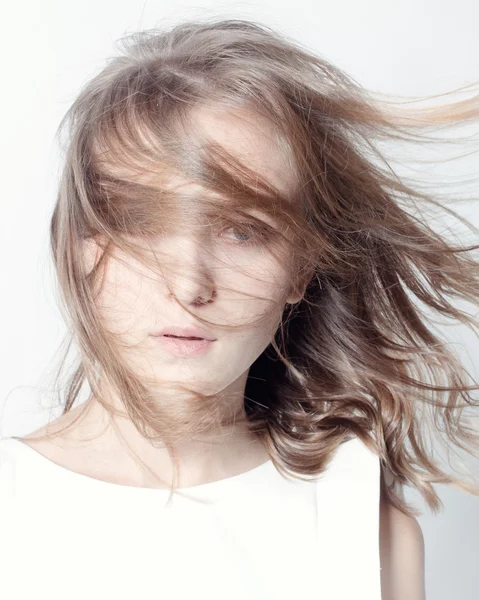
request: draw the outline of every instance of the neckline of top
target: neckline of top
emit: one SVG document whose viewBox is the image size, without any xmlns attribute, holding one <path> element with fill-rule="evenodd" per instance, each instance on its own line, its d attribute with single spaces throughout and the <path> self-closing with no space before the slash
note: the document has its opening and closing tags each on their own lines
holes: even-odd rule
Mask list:
<svg viewBox="0 0 479 600">
<path fill-rule="evenodd" d="M 13 436 L 6 439 L 12 442 L 18 447 L 22 447 L 26 456 L 32 457 L 38 462 L 61 473 L 80 481 L 90 482 L 90 484 L 106 486 L 112 489 L 118 489 L 150 493 L 163 494 L 171 492 L 169 487 L 147 487 L 121 484 L 107 481 L 90 476 L 70 469 L 53 461 L 19 439 Z M 187 487 L 178 487 L 174 490 L 180 493 L 185 493 L 208 490 L 227 485 L 229 486 L 249 477 L 256 476 L 261 472 L 273 466 L 273 462 L 270 457 L 268 460 L 253 468 L 235 475 L 205 483 Z"/>
</svg>

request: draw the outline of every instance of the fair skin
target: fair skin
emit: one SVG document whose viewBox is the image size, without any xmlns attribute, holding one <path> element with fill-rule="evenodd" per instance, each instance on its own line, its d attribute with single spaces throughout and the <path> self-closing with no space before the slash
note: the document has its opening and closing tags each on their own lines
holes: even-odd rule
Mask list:
<svg viewBox="0 0 479 600">
<path fill-rule="evenodd" d="M 191 324 L 191 318 L 170 296 L 166 284 L 157 281 L 144 266 L 130 257 L 122 256 L 122 261 L 112 261 L 108 268 L 101 301 L 103 318 L 110 329 L 122 335 L 125 342 L 135 345 L 135 349 L 126 351 L 125 358 L 139 371 L 161 379 L 170 376 L 203 392 L 226 390 L 227 414 L 232 408 L 239 422 L 214 433 L 206 431 L 194 441 L 185 442 L 176 448 L 180 463 L 180 479 L 176 487 L 185 488 L 239 474 L 263 463 L 269 459 L 267 451 L 240 420 L 244 418 L 243 398 L 250 366 L 269 344 L 275 323 L 272 317 L 256 329 L 246 326 L 235 331 L 218 333 L 214 348 L 204 356 L 187 359 L 170 356 L 153 343 L 150 333 L 170 324 Z M 162 241 L 161 254 L 165 253 L 175 275 L 168 280 L 175 294 L 194 312 L 198 295 L 211 301 L 203 307 L 201 315 L 214 322 L 231 323 L 233 309 L 240 321 L 248 322 L 270 312 L 271 301 L 279 306 L 296 302 L 301 298 L 288 294 L 288 275 L 274 258 L 263 252 L 242 249 L 227 240 L 216 240 L 206 257 L 195 240 L 186 239 L 179 234 Z M 159 487 L 158 481 L 137 464 L 127 448 L 131 449 L 167 486 L 172 482 L 173 466 L 166 449 L 154 447 L 139 433 L 127 417 L 117 417 L 115 421 L 123 441 L 108 423 L 108 415 L 98 402 L 90 397 L 84 416 L 59 439 L 35 441 L 24 438 L 28 444 L 53 461 L 74 471 L 113 483 L 136 486 Z M 406 517 L 381 497 L 380 524 L 380 547 L 382 600 L 424 600 L 424 543 L 418 520 Z M 271 149 L 267 132 L 259 122 L 249 123 L 199 111 L 197 123 L 221 144 L 239 154 L 283 190 L 288 189 L 288 169 Z M 30 435 L 50 433 L 74 421 L 84 407 L 80 406 Z M 101 385 L 103 398 L 117 408 L 122 407 L 113 388 L 103 381 Z M 224 268 L 225 258 L 233 263 L 240 261 L 243 272 Z M 93 246 L 86 246 L 85 260 L 94 260 L 97 249 Z M 162 402 L 183 402 L 186 398 L 169 395 Z M 202 275 L 199 279 L 211 282 L 203 287 L 189 274 Z M 223 268 L 215 269 L 214 252 L 222 260 Z M 268 300 L 241 296 L 242 291 L 252 293 Z M 220 292 L 223 286 L 239 293 Z"/>
<path fill-rule="evenodd" d="M 138 374 L 163 381 L 170 379 L 205 393 L 225 391 L 224 413 L 229 419 L 234 412 L 237 423 L 225 427 L 220 431 L 206 431 L 195 439 L 177 445 L 175 450 L 180 462 L 180 479 L 176 487 L 188 487 L 237 474 L 263 463 L 269 458 L 261 442 L 250 434 L 244 422 L 244 393 L 250 366 L 270 343 L 271 335 L 277 327 L 278 316 L 286 304 L 297 302 L 300 298 L 290 294 L 289 275 L 278 260 L 262 248 L 241 246 L 233 231 L 211 240 L 205 251 L 205 240 L 188 239 L 180 232 L 163 237 L 153 249 L 162 256 L 163 271 L 172 291 L 172 296 L 165 281 L 134 257 L 118 254 L 118 259 L 109 262 L 100 300 L 100 315 L 108 329 L 121 336 L 121 341 L 131 346 L 123 351 L 123 357 Z M 125 448 L 125 444 L 169 486 L 174 466 L 165 448 L 154 447 L 136 429 L 128 418 L 114 418 L 123 442 L 113 428 L 108 428 L 86 446 L 76 443 L 85 436 L 96 436 L 106 425 L 105 409 L 91 397 L 89 410 L 81 423 L 75 425 L 60 442 L 33 442 L 43 453 L 69 464 L 74 469 L 108 480 L 133 485 L 160 485 L 135 463 Z M 291 180 L 287 168 L 274 148 L 265 125 L 248 114 L 245 120 L 239 112 L 235 117 L 204 110 L 196 112 L 195 124 L 217 142 L 236 154 L 280 189 L 286 191 Z M 209 329 L 217 339 L 208 353 L 187 359 L 171 356 L 153 340 L 151 333 L 171 324 L 194 325 L 193 318 L 176 303 L 173 294 L 194 313 L 215 323 L 240 325 L 233 331 L 216 331 L 212 325 Z M 189 401 L 169 389 L 158 397 L 164 408 Z M 102 398 L 118 408 L 122 406 L 113 387 L 101 381 Z M 85 246 L 85 260 L 89 266 L 97 257 L 97 247 L 90 243 Z M 76 415 L 72 412 L 49 426 L 49 432 L 69 421 Z M 194 194 L 198 189 L 174 179 L 172 184 Z M 247 325 L 262 316 L 267 318 L 258 326 Z M 199 296 L 208 303 L 198 308 L 196 302 Z"/>
<path fill-rule="evenodd" d="M 416 517 L 406 515 L 389 502 L 381 488 L 379 518 L 379 535 L 381 595 L 381 600 L 425 600 L 425 546 L 424 537 L 419 523 Z M 393 483 L 394 477 L 390 470 L 382 465 L 381 476 L 389 487 Z M 397 492 L 405 502 L 404 489 L 400 487 Z"/>
<path fill-rule="evenodd" d="M 380 507 L 380 553 L 381 575 L 381 600 L 425 600 L 425 548 L 424 537 L 420 525 L 415 517 L 409 517 L 400 511 L 381 496 Z"/>
</svg>

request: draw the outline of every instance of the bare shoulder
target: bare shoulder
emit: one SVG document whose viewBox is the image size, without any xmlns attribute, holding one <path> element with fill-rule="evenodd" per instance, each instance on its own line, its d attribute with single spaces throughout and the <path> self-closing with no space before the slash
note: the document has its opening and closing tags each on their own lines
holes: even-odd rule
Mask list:
<svg viewBox="0 0 479 600">
<path fill-rule="evenodd" d="M 380 553 L 382 600 L 425 600 L 425 570 L 424 566 L 425 552 L 424 537 L 419 523 L 416 518 L 407 516 L 390 503 L 381 494 L 380 509 Z"/>
</svg>

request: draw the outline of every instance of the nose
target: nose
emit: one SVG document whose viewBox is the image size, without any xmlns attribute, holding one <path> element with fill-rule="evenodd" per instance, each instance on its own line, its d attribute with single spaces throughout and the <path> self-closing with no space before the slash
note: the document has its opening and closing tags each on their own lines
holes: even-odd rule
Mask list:
<svg viewBox="0 0 479 600">
<path fill-rule="evenodd" d="M 167 284 L 169 288 L 168 298 L 178 298 L 183 304 L 199 306 L 211 303 L 217 294 L 211 266 L 211 256 L 203 247 L 202 242 L 181 239 L 175 246 L 169 261 L 171 268 L 167 268 Z"/>
</svg>

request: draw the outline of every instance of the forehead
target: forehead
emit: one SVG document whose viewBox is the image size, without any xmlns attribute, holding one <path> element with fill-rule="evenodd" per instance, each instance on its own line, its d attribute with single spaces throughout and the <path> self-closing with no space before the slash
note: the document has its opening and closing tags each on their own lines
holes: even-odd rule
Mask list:
<svg viewBox="0 0 479 600">
<path fill-rule="evenodd" d="M 286 194 L 290 191 L 292 183 L 292 174 L 291 165 L 286 156 L 284 145 L 277 132 L 266 121 L 251 111 L 244 110 L 226 111 L 215 111 L 210 108 L 202 107 L 194 111 L 192 115 L 195 130 L 199 130 L 202 137 L 210 138 L 245 163 L 247 167 L 257 172 L 281 191 Z"/>
<path fill-rule="evenodd" d="M 236 157 L 250 169 L 287 196 L 291 192 L 293 185 L 293 174 L 292 163 L 285 149 L 284 141 L 270 124 L 254 112 L 237 108 L 220 111 L 210 107 L 197 107 L 190 112 L 188 123 L 188 140 L 195 140 L 197 135 L 200 145 L 212 141 Z M 160 164 L 153 170 L 136 169 L 134 162 L 118 164 L 107 149 L 95 139 L 94 154 L 104 172 L 120 179 L 132 181 L 140 184 L 155 185 L 159 183 L 164 187 L 193 195 L 204 190 L 200 186 L 187 181 L 178 175 L 162 170 Z M 142 134 L 141 130 L 136 130 L 144 145 L 149 147 L 152 141 Z M 210 190 L 209 194 L 215 196 Z"/>
</svg>

